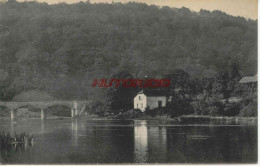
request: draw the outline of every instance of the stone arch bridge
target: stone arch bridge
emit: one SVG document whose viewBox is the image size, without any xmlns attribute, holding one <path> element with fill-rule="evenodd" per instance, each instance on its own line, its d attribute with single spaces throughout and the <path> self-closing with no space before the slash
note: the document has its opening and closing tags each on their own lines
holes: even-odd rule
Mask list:
<svg viewBox="0 0 260 166">
<path fill-rule="evenodd" d="M 12 119 L 16 117 L 16 112 L 17 108 L 28 105 L 30 105 L 34 107 L 42 109 L 41 110 L 41 119 L 45 119 L 46 117 L 46 116 L 45 112 L 46 108 L 56 105 L 63 105 L 69 107 L 71 110 L 71 117 L 74 117 L 81 114 L 85 109 L 87 105 L 91 103 L 91 101 L 86 101 L 87 100 L 83 101 L 45 101 L 27 102 L 17 102 L 13 101 L 7 102 L 0 102 L 0 106 L 3 106 L 11 110 L 11 117 Z"/>
</svg>

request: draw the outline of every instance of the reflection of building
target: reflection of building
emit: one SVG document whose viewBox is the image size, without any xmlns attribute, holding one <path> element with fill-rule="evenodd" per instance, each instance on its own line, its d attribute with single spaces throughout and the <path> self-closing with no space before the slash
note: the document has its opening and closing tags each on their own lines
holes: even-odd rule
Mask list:
<svg viewBox="0 0 260 166">
<path fill-rule="evenodd" d="M 148 135 L 147 129 L 147 125 L 145 120 L 137 120 L 139 121 L 134 121 L 135 126 L 134 127 L 134 134 L 135 140 L 134 144 L 135 150 L 135 162 L 139 163 L 143 163 L 147 162 L 147 151 L 148 139 L 147 135 Z"/>
<path fill-rule="evenodd" d="M 166 105 L 167 99 L 166 95 L 159 91 L 142 91 L 138 93 L 134 99 L 134 107 L 135 109 L 139 109 L 144 112 L 147 109 L 153 109 L 163 107 L 167 106 Z"/>
<path fill-rule="evenodd" d="M 135 149 L 135 162 L 137 163 L 141 163 L 154 162 L 152 163 L 160 162 L 164 162 L 166 161 L 167 151 L 167 134 L 166 127 L 164 126 L 160 127 L 156 126 L 147 126 L 147 121 L 145 120 L 137 120 L 135 121 L 134 122 L 134 131 L 135 141 L 134 145 Z M 148 148 L 150 149 L 149 153 L 149 157 L 148 154 Z"/>
<path fill-rule="evenodd" d="M 255 92 L 257 89 L 257 75 L 249 77 L 244 77 L 238 82 L 240 83 L 244 85 L 245 85 L 246 88 L 250 89 L 251 92 Z"/>
<path fill-rule="evenodd" d="M 163 163 L 167 162 L 166 157 L 167 159 L 167 131 L 165 126 L 159 126 L 161 127 L 155 126 L 149 126 L 148 131 L 148 139 L 149 137 L 148 145 L 149 149 L 153 149 L 150 153 L 149 151 L 148 161 L 154 163 Z"/>
</svg>

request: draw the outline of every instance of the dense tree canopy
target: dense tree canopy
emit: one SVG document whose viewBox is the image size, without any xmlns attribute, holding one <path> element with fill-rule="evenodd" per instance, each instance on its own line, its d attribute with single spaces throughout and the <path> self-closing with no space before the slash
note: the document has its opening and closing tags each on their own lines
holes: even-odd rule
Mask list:
<svg viewBox="0 0 260 166">
<path fill-rule="evenodd" d="M 89 94 L 95 96 L 98 90 L 90 87 L 94 78 L 109 78 L 114 74 L 125 71 L 136 77 L 142 78 L 146 75 L 152 78 L 160 77 L 168 74 L 175 69 L 179 68 L 193 76 L 209 76 L 222 71 L 232 71 L 234 62 L 242 75 L 255 75 L 257 70 L 257 21 L 231 16 L 219 11 L 210 12 L 202 9 L 199 13 L 193 12 L 186 8 L 176 9 L 176 8 L 149 6 L 145 4 L 134 3 L 92 4 L 88 2 L 69 5 L 64 3 L 50 5 L 46 3 L 9 1 L 0 3 L 0 99 L 8 100 L 20 92 L 36 89 L 46 91 L 55 97 L 71 99 L 84 98 Z"/>
</svg>

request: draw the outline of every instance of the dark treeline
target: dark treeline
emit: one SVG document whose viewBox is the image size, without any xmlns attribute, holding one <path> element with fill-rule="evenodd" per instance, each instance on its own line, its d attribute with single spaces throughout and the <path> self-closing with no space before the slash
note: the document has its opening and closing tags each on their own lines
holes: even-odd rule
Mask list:
<svg viewBox="0 0 260 166">
<path fill-rule="evenodd" d="M 114 86 L 104 89 L 103 94 L 105 97 L 105 102 L 96 102 L 89 113 L 93 114 L 97 114 L 100 116 L 106 116 L 113 115 L 114 118 L 149 118 L 145 116 L 167 116 L 174 117 L 193 114 L 198 115 L 223 116 L 232 116 L 252 117 L 257 116 L 257 98 L 256 83 L 252 86 L 239 83 L 241 76 L 237 65 L 234 64 L 231 71 L 222 71 L 210 77 L 204 77 L 200 78 L 193 76 L 181 69 L 176 69 L 163 77 L 170 79 L 171 83 L 169 87 L 145 88 L 135 87 L 137 88 L 124 88 L 122 85 L 117 88 Z M 145 113 L 142 113 L 138 110 L 133 110 L 133 99 L 140 90 L 149 91 L 156 91 L 164 94 L 168 98 L 168 102 L 166 103 L 166 107 L 154 109 L 152 110 L 146 109 Z M 122 79 L 130 79 L 134 77 L 126 72 L 120 72 L 120 73 L 113 75 L 112 78 Z"/>
<path fill-rule="evenodd" d="M 92 88 L 91 85 L 94 79 L 118 77 L 123 73 L 123 77 L 144 78 L 158 78 L 176 75 L 176 69 L 182 69 L 190 78 L 184 85 L 188 84 L 196 87 L 190 88 L 189 93 L 195 96 L 206 88 L 209 95 L 216 90 L 220 93 L 224 93 L 223 89 L 230 89 L 229 85 L 232 86 L 237 85 L 231 82 L 236 81 L 243 76 L 255 75 L 257 71 L 257 21 L 231 16 L 219 11 L 211 11 L 202 10 L 197 13 L 185 8 L 180 9 L 165 7 L 149 6 L 145 4 L 133 3 L 92 4 L 88 1 L 69 5 L 64 3 L 52 5 L 46 3 L 28 2 L 19 3 L 14 0 L 0 3 L 0 100 L 10 100 L 21 92 L 31 90 L 42 90 L 59 99 L 88 99 L 100 101 L 116 101 L 120 94 L 128 94 L 117 89 L 99 88 Z M 130 99 L 123 100 L 126 106 L 130 106 Z M 139 90 L 130 91 L 132 97 Z M 179 80 L 173 79 L 172 83 Z M 111 106 L 117 108 L 116 104 Z M 222 80 L 229 80 L 228 83 Z M 204 85 L 199 87 L 199 83 Z M 213 78 L 221 78 L 217 80 Z"/>
</svg>

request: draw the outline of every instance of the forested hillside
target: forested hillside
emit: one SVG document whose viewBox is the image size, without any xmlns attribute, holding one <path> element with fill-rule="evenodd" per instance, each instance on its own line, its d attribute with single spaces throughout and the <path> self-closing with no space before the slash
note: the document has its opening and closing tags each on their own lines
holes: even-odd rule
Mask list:
<svg viewBox="0 0 260 166">
<path fill-rule="evenodd" d="M 202 9 L 199 13 L 193 12 L 186 8 L 177 9 L 166 7 L 159 8 L 155 6 L 149 6 L 145 4 L 132 3 L 94 4 L 87 2 L 69 5 L 64 3 L 55 5 L 49 5 L 45 3 L 29 2 L 20 3 L 13 1 L 9 1 L 0 5 L 0 100 L 10 100 L 19 92 L 37 89 L 45 91 L 55 97 L 64 99 L 87 98 L 89 93 L 92 98 L 102 91 L 90 87 L 93 79 L 109 78 L 113 75 L 122 71 L 128 72 L 134 77 L 142 78 L 147 75 L 152 78 L 161 77 L 170 73 L 175 69 L 182 69 L 194 77 L 211 77 L 222 71 L 230 71 L 235 64 L 242 76 L 249 75 L 255 75 L 257 71 L 257 21 L 231 16 L 219 11 L 210 12 Z"/>
</svg>

